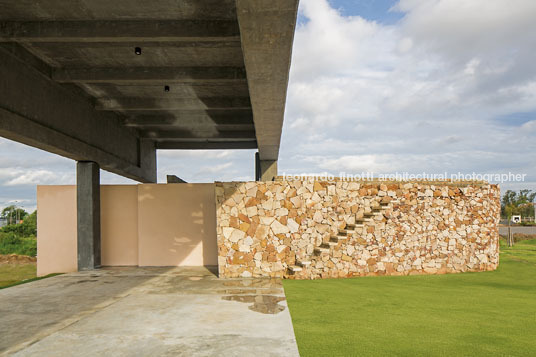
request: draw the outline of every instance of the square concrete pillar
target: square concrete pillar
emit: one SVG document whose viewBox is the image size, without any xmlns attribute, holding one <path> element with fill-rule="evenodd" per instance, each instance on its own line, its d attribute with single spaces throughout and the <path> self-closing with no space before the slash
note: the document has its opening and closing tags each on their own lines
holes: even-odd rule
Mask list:
<svg viewBox="0 0 536 357">
<path fill-rule="evenodd" d="M 95 269 L 101 266 L 101 238 L 100 207 L 100 169 L 98 164 L 94 162 L 77 162 L 77 249 L 78 271 Z"/>
<path fill-rule="evenodd" d="M 260 160 L 258 151 L 255 155 L 255 177 L 256 181 L 274 181 L 278 174 L 277 169 L 277 160 Z"/>
</svg>

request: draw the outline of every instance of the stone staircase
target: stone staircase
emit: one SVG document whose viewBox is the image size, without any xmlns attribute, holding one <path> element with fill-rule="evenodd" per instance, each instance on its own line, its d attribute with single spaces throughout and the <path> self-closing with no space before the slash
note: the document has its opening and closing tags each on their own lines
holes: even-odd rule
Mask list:
<svg viewBox="0 0 536 357">
<path fill-rule="evenodd" d="M 364 213 L 363 217 L 355 219 L 355 224 L 347 224 L 343 229 L 339 229 L 337 234 L 330 237 L 329 241 L 322 243 L 314 249 L 314 252 L 310 259 L 301 261 L 296 258 L 296 264 L 288 268 L 291 275 L 302 271 L 311 265 L 316 258 L 325 254 L 329 254 L 334 246 L 336 246 L 341 242 L 345 242 L 355 233 L 357 229 L 362 229 L 368 224 L 374 222 L 374 217 L 379 216 L 383 216 L 385 210 L 391 208 L 393 204 L 398 204 L 399 200 L 382 200 L 376 205 L 371 207 L 371 211 Z"/>
</svg>

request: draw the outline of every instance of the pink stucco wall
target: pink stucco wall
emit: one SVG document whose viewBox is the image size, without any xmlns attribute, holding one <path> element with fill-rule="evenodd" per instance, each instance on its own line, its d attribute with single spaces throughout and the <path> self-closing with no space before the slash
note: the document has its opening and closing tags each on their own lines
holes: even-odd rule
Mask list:
<svg viewBox="0 0 536 357">
<path fill-rule="evenodd" d="M 101 186 L 101 228 L 102 232 L 101 243 L 101 262 L 103 266 L 133 266 L 138 265 L 138 231 L 136 222 L 138 222 L 138 212 L 137 208 L 138 190 L 136 185 L 126 185 L 122 186 Z"/>
<path fill-rule="evenodd" d="M 101 186 L 101 194 L 102 266 L 190 266 L 217 265 L 216 218 L 214 190 L 214 184 L 177 184 L 163 185 L 150 184 L 146 185 L 111 185 Z M 37 268 L 39 276 L 60 272 L 71 272 L 77 270 L 76 215 L 76 186 L 38 186 L 37 192 L 38 208 L 38 259 Z"/>
<path fill-rule="evenodd" d="M 217 265 L 216 220 L 214 184 L 187 184 L 153 185 L 148 184 L 138 186 L 138 223 L 139 245 L 139 266 L 184 266 Z"/>
<path fill-rule="evenodd" d="M 38 232 L 37 247 L 38 254 L 37 275 L 40 276 L 58 272 L 72 272 L 77 270 L 77 234 L 76 211 L 76 186 L 37 186 L 37 205 L 38 215 L 37 228 Z"/>
</svg>

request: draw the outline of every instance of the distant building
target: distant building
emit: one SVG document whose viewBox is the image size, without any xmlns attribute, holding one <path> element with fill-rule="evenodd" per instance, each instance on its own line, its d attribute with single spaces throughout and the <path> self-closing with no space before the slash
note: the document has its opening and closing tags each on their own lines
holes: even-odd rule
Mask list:
<svg viewBox="0 0 536 357">
<path fill-rule="evenodd" d="M 0 219 L 0 227 L 2 227 L 6 225 L 8 224 L 6 223 L 8 223 L 6 219 Z"/>
</svg>

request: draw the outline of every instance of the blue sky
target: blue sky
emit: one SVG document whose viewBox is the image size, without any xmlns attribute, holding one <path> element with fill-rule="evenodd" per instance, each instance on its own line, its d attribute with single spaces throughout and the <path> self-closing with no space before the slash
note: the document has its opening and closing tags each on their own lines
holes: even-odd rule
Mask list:
<svg viewBox="0 0 536 357">
<path fill-rule="evenodd" d="M 371 21 L 375 21 L 387 25 L 395 23 L 403 17 L 403 13 L 396 11 L 388 11 L 398 2 L 395 0 L 330 0 L 330 5 L 334 8 L 339 10 L 343 16 L 359 16 Z"/>
<path fill-rule="evenodd" d="M 519 127 L 523 125 L 532 121 L 536 120 L 536 111 L 531 111 L 529 112 L 519 112 L 509 113 L 504 115 L 500 115 L 495 118 L 497 122 L 501 125 L 508 126 L 515 126 Z"/>
<path fill-rule="evenodd" d="M 350 17 L 351 16 L 359 16 L 368 20 L 387 25 L 393 24 L 397 22 L 403 17 L 403 13 L 399 11 L 390 11 L 397 2 L 397 0 L 329 0 L 329 3 L 333 8 L 338 10 L 344 16 Z M 304 23 L 309 20 L 303 15 L 299 17 L 299 23 Z"/>
<path fill-rule="evenodd" d="M 516 6 L 512 6 L 511 0 L 403 0 L 300 0 L 299 26 L 296 32 L 279 164 L 280 174 L 321 173 L 327 172 L 337 175 L 342 172 L 354 174 L 369 170 L 377 174 L 396 173 L 465 173 L 498 174 L 511 172 L 528 175 L 525 182 L 508 182 L 501 185 L 502 189 L 536 188 L 536 99 L 536 0 L 516 0 Z M 75 162 L 0 138 L 0 208 L 16 201 L 28 209 L 35 208 L 35 188 L 37 184 L 75 184 Z M 165 174 L 174 174 L 191 182 L 205 182 L 254 179 L 254 151 L 164 151 L 158 153 L 158 182 L 165 182 Z M 108 184 L 134 182 L 103 171 L 101 183 Z"/>
</svg>

